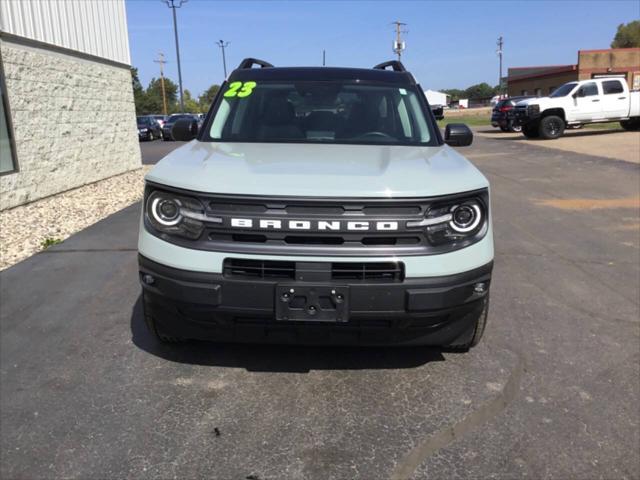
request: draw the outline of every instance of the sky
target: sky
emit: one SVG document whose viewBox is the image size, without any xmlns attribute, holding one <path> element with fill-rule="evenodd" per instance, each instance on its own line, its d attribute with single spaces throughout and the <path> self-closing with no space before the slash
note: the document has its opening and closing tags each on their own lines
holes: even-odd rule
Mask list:
<svg viewBox="0 0 640 480">
<path fill-rule="evenodd" d="M 196 97 L 214 83 L 220 84 L 224 78 L 221 50 L 215 43 L 221 39 L 230 42 L 226 50 L 228 74 L 245 57 L 261 58 L 277 66 L 306 66 L 321 65 L 323 48 L 328 66 L 370 67 L 383 61 L 393 59 L 392 44 L 395 35 L 393 21 L 398 20 L 407 23 L 403 37 L 407 45 L 401 60 L 425 89 L 464 88 L 482 82 L 498 84 L 499 70 L 496 42 L 501 34 L 504 39 L 503 72 L 509 67 L 576 63 L 578 50 L 609 48 L 618 25 L 640 18 L 640 0 L 578 1 L 391 1 L 289 0 L 235 1 L 189 0 L 177 12 L 183 85 Z M 178 76 L 171 10 L 160 0 L 126 0 L 126 5 L 132 65 L 138 68 L 141 82 L 145 87 L 153 77 L 159 77 L 159 65 L 153 61 L 161 51 L 166 55 L 165 75 L 177 82 Z"/>
</svg>

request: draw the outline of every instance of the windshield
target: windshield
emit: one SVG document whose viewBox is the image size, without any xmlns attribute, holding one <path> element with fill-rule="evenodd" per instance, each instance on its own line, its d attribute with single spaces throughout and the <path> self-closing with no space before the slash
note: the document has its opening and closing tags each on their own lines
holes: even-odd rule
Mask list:
<svg viewBox="0 0 640 480">
<path fill-rule="evenodd" d="M 137 124 L 139 125 L 148 123 L 146 117 L 137 117 Z"/>
<path fill-rule="evenodd" d="M 576 82 L 572 82 L 563 85 L 558 88 L 551 93 L 549 97 L 562 97 L 566 96 L 574 89 L 577 84 Z"/>
<path fill-rule="evenodd" d="M 241 142 L 282 142 L 423 145 L 436 144 L 430 117 L 425 116 L 423 105 L 414 88 L 382 85 L 367 85 L 339 82 L 301 82 L 291 83 L 268 82 L 257 84 L 253 82 L 231 82 L 218 104 L 207 129 L 209 140 Z"/>
</svg>

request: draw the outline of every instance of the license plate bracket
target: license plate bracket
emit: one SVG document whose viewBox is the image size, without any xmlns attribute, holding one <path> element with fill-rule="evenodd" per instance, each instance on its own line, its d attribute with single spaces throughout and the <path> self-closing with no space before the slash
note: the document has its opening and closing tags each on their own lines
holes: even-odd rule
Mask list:
<svg viewBox="0 0 640 480">
<path fill-rule="evenodd" d="M 275 291 L 275 316 L 277 321 L 325 322 L 332 323 L 342 323 L 348 321 L 349 305 L 349 286 L 333 286 L 289 284 L 277 284 Z"/>
</svg>

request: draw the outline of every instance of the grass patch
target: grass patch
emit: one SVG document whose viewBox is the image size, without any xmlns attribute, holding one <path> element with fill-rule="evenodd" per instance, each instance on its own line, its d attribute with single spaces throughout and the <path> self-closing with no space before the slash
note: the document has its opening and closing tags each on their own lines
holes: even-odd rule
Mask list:
<svg viewBox="0 0 640 480">
<path fill-rule="evenodd" d="M 470 126 L 490 126 L 491 124 L 490 118 L 486 116 L 473 115 L 465 116 L 447 117 L 445 111 L 445 118 L 438 121 L 438 126 L 443 128 L 449 123 L 462 123 L 466 124 Z"/>
<path fill-rule="evenodd" d="M 62 243 L 63 240 L 56 238 L 52 238 L 46 237 L 41 243 L 41 245 L 42 249 L 46 249 L 52 246 Z"/>
</svg>

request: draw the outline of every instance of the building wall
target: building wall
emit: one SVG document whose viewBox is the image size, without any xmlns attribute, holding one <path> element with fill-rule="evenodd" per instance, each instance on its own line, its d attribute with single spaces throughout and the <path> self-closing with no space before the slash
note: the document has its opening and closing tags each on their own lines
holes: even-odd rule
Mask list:
<svg viewBox="0 0 640 480">
<path fill-rule="evenodd" d="M 510 78 L 508 81 L 508 96 L 514 96 L 521 95 L 523 90 L 527 91 L 529 95 L 535 95 L 538 88 L 541 89 L 541 96 L 547 96 L 550 92 L 550 90 L 556 88 L 565 83 L 577 80 L 578 76 L 577 71 L 568 71 L 570 72 L 565 72 L 541 76 L 537 77 L 527 78 L 520 80 Z"/>
<path fill-rule="evenodd" d="M 0 30 L 13 35 L 57 46 L 125 64 L 130 64 L 130 58 L 124 0 L 1 0 L 0 5 Z"/>
<path fill-rule="evenodd" d="M 18 171 L 0 176 L 0 210 L 8 208 L 137 168 L 141 166 L 130 71 L 128 67 L 84 58 L 74 54 L 21 44 L 2 37 L 0 41 L 0 56 L 3 67 L 16 149 Z"/>
<path fill-rule="evenodd" d="M 634 76 L 640 77 L 640 48 L 629 48 L 625 49 L 593 50 L 578 51 L 578 59 L 579 80 L 592 79 L 594 75 L 613 74 L 624 74 L 630 87 L 634 87 Z"/>
</svg>

